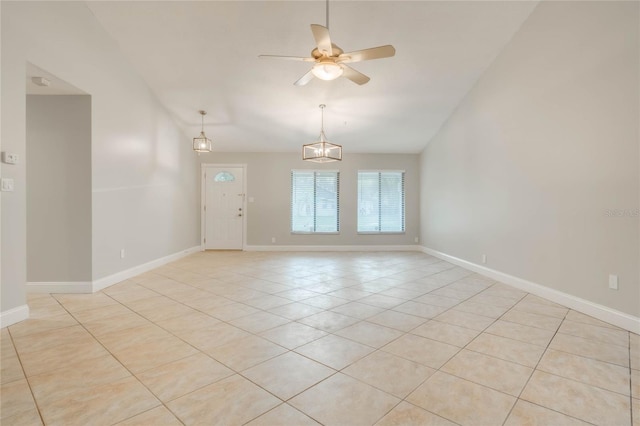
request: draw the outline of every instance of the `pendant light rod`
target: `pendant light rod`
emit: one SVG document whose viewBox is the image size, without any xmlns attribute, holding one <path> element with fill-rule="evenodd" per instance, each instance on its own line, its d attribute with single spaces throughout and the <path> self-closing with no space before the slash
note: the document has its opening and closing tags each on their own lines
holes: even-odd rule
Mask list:
<svg viewBox="0 0 640 426">
<path fill-rule="evenodd" d="M 199 111 L 199 112 L 201 115 L 201 131 L 204 131 L 204 117 L 207 113 L 206 111 L 202 110 Z"/>
<path fill-rule="evenodd" d="M 324 108 L 327 106 L 324 104 L 320 104 L 319 106 L 321 109 L 321 133 L 325 134 L 324 133 L 324 125 L 323 127 L 324 119 Z"/>
</svg>

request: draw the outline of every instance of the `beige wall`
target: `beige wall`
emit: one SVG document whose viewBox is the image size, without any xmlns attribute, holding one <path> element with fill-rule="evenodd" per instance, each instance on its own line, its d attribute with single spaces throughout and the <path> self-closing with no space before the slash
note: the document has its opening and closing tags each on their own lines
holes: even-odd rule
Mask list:
<svg viewBox="0 0 640 426">
<path fill-rule="evenodd" d="M 56 96 L 28 95 L 26 106 L 26 150 L 28 162 L 27 177 L 27 282 L 87 282 L 91 280 L 91 97 L 86 95 L 62 95 Z"/>
<path fill-rule="evenodd" d="M 636 316 L 640 315 L 639 250 L 639 83 L 638 2 L 542 2 L 423 152 L 421 158 L 421 232 L 424 246 L 478 264 L 483 253 L 487 255 L 487 267 L 521 278 Z M 608 274 L 619 274 L 620 291 L 608 290 Z M 608 213 L 617 209 L 622 217 L 613 217 Z"/>
<path fill-rule="evenodd" d="M 23 161 L 16 166 L 2 167 L 2 176 L 15 178 L 15 192 L 2 192 L 1 287 L 1 308 L 4 313 L 25 304 L 27 218 L 26 211 L 26 172 L 29 160 L 26 156 L 25 115 L 26 103 L 25 82 L 27 61 L 78 88 L 92 97 L 91 196 L 92 279 L 96 280 L 183 250 L 199 244 L 199 207 L 198 162 L 191 148 L 189 137 L 185 136 L 122 54 L 115 42 L 109 37 L 83 2 L 4 2 L 0 4 L 2 21 L 1 128 L 2 150 L 19 154 Z M 124 247 L 127 256 L 120 260 L 120 251 Z"/>
<path fill-rule="evenodd" d="M 285 245 L 415 245 L 414 238 L 419 236 L 418 201 L 418 154 L 395 154 L 391 155 L 350 153 L 345 149 L 343 161 L 324 164 L 310 163 L 301 160 L 301 153 L 219 153 L 215 152 L 199 156 L 201 163 L 222 164 L 247 164 L 247 196 L 254 199 L 254 203 L 247 203 L 247 244 L 260 246 Z M 340 235 L 312 235 L 290 234 L 290 173 L 292 169 L 340 170 Z M 385 235 L 358 235 L 356 231 L 357 197 L 357 171 L 373 169 L 405 170 L 406 233 Z M 270 241 L 273 236 L 277 239 L 275 245 Z"/>
</svg>

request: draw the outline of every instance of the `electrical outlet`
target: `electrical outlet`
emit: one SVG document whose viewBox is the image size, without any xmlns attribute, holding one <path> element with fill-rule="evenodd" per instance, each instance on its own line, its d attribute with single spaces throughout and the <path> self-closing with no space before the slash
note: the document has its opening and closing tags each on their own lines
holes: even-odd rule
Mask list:
<svg viewBox="0 0 640 426">
<path fill-rule="evenodd" d="M 124 248 L 120 250 L 120 258 L 123 259 L 125 258 L 125 250 Z"/>
<path fill-rule="evenodd" d="M 19 159 L 18 154 L 14 154 L 6 152 L 2 152 L 1 156 L 2 162 L 6 163 L 7 164 L 17 164 Z"/>
<path fill-rule="evenodd" d="M 2 178 L 0 182 L 1 182 L 1 191 L 6 192 L 13 192 L 14 190 L 14 180 L 10 178 Z"/>
<path fill-rule="evenodd" d="M 275 243 L 276 241 L 276 237 L 272 237 L 271 240 L 272 243 Z"/>
<path fill-rule="evenodd" d="M 616 275 L 610 274 L 609 277 L 609 289 L 616 290 L 618 290 L 618 276 Z"/>
<path fill-rule="evenodd" d="M 419 242 L 419 237 L 416 236 L 414 239 L 414 242 L 417 243 Z"/>
<path fill-rule="evenodd" d="M 482 264 L 486 264 L 487 260 L 487 256 L 488 255 L 484 254 L 482 256 Z"/>
</svg>

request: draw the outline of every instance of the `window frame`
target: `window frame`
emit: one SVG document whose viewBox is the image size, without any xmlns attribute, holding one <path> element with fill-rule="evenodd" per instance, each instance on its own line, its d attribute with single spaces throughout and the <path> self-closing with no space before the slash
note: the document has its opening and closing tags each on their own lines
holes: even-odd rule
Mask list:
<svg viewBox="0 0 640 426">
<path fill-rule="evenodd" d="M 406 170 L 397 170 L 375 169 L 373 170 L 357 170 L 356 189 L 357 204 L 356 209 L 356 231 L 358 235 L 402 235 L 406 234 Z M 382 199 L 381 178 L 383 173 L 397 173 L 401 175 L 402 191 L 401 210 L 402 208 L 402 230 L 398 231 L 386 231 L 380 230 L 381 226 L 381 217 L 380 200 Z M 378 173 L 378 231 L 359 231 L 360 205 L 360 173 Z"/>
<path fill-rule="evenodd" d="M 290 218 L 290 234 L 303 235 L 340 235 L 340 170 L 306 169 L 292 169 L 290 173 L 290 204 L 289 208 Z M 313 217 L 314 228 L 317 228 L 316 221 L 317 223 L 317 173 L 335 173 L 336 185 L 336 231 L 307 231 L 295 230 L 293 229 L 294 221 L 293 209 L 294 203 L 294 175 L 297 173 L 313 173 L 313 177 L 314 181 L 313 186 L 313 204 L 314 208 Z"/>
</svg>

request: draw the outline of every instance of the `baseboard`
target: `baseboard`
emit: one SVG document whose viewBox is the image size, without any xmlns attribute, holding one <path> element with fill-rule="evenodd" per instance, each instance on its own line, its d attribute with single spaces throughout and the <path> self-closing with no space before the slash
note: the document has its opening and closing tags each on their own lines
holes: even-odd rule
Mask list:
<svg viewBox="0 0 640 426">
<path fill-rule="evenodd" d="M 7 310 L 7 311 L 0 312 L 0 328 L 4 328 L 29 318 L 29 308 L 27 304 Z"/>
<path fill-rule="evenodd" d="M 112 285 L 159 267 L 197 252 L 201 251 L 201 246 L 199 245 L 181 251 L 134 267 L 93 281 L 92 286 L 92 292 L 97 292 Z"/>
<path fill-rule="evenodd" d="M 97 292 L 112 285 L 179 259 L 202 250 L 200 246 L 195 246 L 190 248 L 134 267 L 93 281 L 81 282 L 29 282 L 26 287 L 28 293 L 69 293 L 76 294 Z"/>
<path fill-rule="evenodd" d="M 467 269 L 527 292 L 562 305 L 634 333 L 640 333 L 640 318 L 607 307 L 542 285 L 464 260 L 426 247 L 421 247 L 421 251 Z"/>
<path fill-rule="evenodd" d="M 28 282 L 26 288 L 27 293 L 92 293 L 92 282 L 89 281 L 85 282 Z"/>
<path fill-rule="evenodd" d="M 386 251 L 421 251 L 421 246 L 417 245 L 248 245 L 244 247 L 244 251 L 267 251 L 290 252 L 296 251 L 305 252 L 320 252 L 324 251 L 339 252 L 363 252 Z"/>
</svg>

